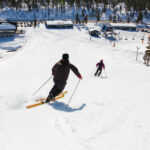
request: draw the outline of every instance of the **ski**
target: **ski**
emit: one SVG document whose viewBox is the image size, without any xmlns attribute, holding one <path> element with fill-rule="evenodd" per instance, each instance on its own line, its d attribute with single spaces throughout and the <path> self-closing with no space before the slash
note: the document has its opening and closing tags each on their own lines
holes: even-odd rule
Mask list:
<svg viewBox="0 0 150 150">
<path fill-rule="evenodd" d="M 43 98 L 39 99 L 34 100 L 36 101 L 42 101 L 46 100 L 46 98 Z M 59 96 L 63 95 L 67 93 L 67 91 L 65 91 L 61 93 L 57 96 Z"/>
<path fill-rule="evenodd" d="M 45 104 L 47 103 L 43 101 L 41 102 L 40 102 L 26 106 L 27 109 L 35 107 L 41 105 Z M 51 102 L 59 99 L 64 97 L 64 95 L 60 95 L 60 96 L 54 98 L 56 99 L 49 101 Z"/>
</svg>

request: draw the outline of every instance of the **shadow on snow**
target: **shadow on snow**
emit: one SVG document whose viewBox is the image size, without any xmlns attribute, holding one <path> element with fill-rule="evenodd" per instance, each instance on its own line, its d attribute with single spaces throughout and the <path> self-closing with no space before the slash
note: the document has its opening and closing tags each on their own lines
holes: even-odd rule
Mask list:
<svg viewBox="0 0 150 150">
<path fill-rule="evenodd" d="M 2 50 L 8 50 L 10 52 L 11 51 L 15 51 L 21 48 L 23 46 L 18 45 L 17 47 L 16 44 L 13 43 L 16 39 L 20 39 L 20 40 L 24 38 L 24 35 L 15 35 L 17 36 L 10 37 L 0 38 L 0 44 L 2 43 L 4 45 L 0 45 L 0 47 Z M 13 42 L 12 46 L 9 46 L 5 45 L 5 43 L 9 43 L 9 45 L 11 45 L 11 42 L 12 44 Z"/>
<path fill-rule="evenodd" d="M 86 105 L 87 104 L 83 104 L 78 108 L 72 108 L 66 104 L 62 102 L 53 102 L 55 103 L 50 103 L 48 104 L 54 108 L 54 109 L 67 112 L 72 112 L 82 110 Z"/>
<path fill-rule="evenodd" d="M 20 39 L 24 38 L 24 35 L 15 35 L 17 36 L 10 37 L 6 37 L 0 38 L 0 43 L 11 42 L 16 40 L 14 39 Z"/>
</svg>

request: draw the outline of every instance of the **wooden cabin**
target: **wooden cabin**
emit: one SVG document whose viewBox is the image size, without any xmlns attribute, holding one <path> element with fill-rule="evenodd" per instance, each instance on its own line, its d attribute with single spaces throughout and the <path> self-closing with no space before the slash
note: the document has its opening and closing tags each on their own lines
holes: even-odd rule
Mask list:
<svg viewBox="0 0 150 150">
<path fill-rule="evenodd" d="M 136 31 L 137 29 L 137 28 L 136 24 L 132 23 L 110 23 L 110 24 L 114 29 L 125 30 L 132 31 Z"/>
<path fill-rule="evenodd" d="M 101 32 L 102 35 L 107 37 L 108 36 L 113 36 L 114 32 L 114 29 L 112 25 L 108 23 L 106 23 L 102 25 Z"/>
<path fill-rule="evenodd" d="M 89 34 L 92 36 L 99 36 L 100 35 L 100 31 L 96 29 L 89 29 Z"/>
<path fill-rule="evenodd" d="M 17 27 L 16 25 L 6 22 L 1 22 L 0 25 L 0 37 L 8 37 L 15 36 L 16 35 Z"/>
<path fill-rule="evenodd" d="M 55 20 L 53 21 L 46 21 L 45 24 L 46 28 L 73 28 L 73 22 L 71 21 L 65 21 L 59 20 Z"/>
</svg>

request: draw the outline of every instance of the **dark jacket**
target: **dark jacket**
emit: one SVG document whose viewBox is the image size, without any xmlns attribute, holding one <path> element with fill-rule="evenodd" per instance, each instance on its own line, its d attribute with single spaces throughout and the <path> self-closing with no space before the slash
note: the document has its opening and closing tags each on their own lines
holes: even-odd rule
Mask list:
<svg viewBox="0 0 150 150">
<path fill-rule="evenodd" d="M 66 82 L 68 78 L 70 70 L 70 69 L 77 75 L 75 76 L 79 76 L 77 77 L 81 76 L 77 68 L 67 60 L 63 59 L 62 59 L 54 65 L 52 69 L 52 74 L 54 75 L 54 79 L 61 81 L 62 81 Z"/>
</svg>

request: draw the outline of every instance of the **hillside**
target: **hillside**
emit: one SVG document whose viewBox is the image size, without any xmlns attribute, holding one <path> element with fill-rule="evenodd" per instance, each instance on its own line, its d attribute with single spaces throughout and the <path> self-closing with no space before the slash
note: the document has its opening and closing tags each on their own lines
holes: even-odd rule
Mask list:
<svg viewBox="0 0 150 150">
<path fill-rule="evenodd" d="M 47 30 L 43 24 L 38 28 L 26 28 L 26 33 L 20 43 L 23 47 L 8 57 L 7 56 L 0 61 L 0 150 L 25 150 L 30 149 L 43 150 L 58 150 L 62 149 L 67 150 L 131 150 L 150 150 L 150 134 L 149 117 L 150 111 L 149 106 L 150 72 L 149 67 L 144 66 L 142 58 L 147 45 L 147 39 L 148 35 L 146 32 L 144 44 L 141 43 L 142 32 L 137 32 L 119 31 L 121 37 L 120 41 L 116 41 L 116 47 L 113 47 L 113 42 L 103 37 L 90 39 L 90 37 L 87 30 L 76 25 L 73 29 L 51 29 Z M 65 90 L 69 91 L 63 99 L 31 109 L 26 109 L 27 105 L 35 103 L 35 99 L 47 96 L 49 91 L 53 85 L 52 79 L 34 96 L 31 95 L 51 76 L 51 69 L 54 64 L 61 59 L 63 53 L 68 53 L 70 56 L 70 62 L 77 66 L 83 77 L 68 107 L 67 104 L 79 80 L 71 71 Z M 101 59 L 103 59 L 107 69 L 103 72 L 102 77 L 94 77 L 93 75 L 96 70 L 95 64 Z M 140 47 L 138 61 L 135 60 L 137 47 Z M 7 47 L 9 43 L 7 38 L 3 46 Z M 15 41 L 20 39 L 13 39 L 15 47 Z M 128 40 L 124 39 L 128 36 Z M 132 40 L 134 36 L 136 40 Z"/>
</svg>

